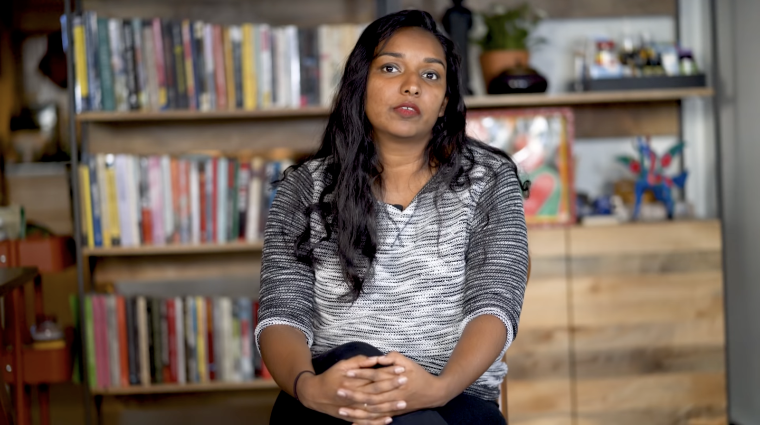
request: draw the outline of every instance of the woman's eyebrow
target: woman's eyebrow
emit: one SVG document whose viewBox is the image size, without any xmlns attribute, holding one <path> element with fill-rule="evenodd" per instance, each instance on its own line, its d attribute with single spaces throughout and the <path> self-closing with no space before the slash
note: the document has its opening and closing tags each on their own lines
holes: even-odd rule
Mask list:
<svg viewBox="0 0 760 425">
<path fill-rule="evenodd" d="M 375 57 L 385 56 L 389 56 L 397 58 L 404 58 L 404 54 L 395 52 L 381 52 Z M 426 58 L 425 57 L 424 62 L 429 63 L 435 63 L 440 64 L 445 70 L 446 68 L 445 63 L 439 59 L 435 58 Z"/>
</svg>

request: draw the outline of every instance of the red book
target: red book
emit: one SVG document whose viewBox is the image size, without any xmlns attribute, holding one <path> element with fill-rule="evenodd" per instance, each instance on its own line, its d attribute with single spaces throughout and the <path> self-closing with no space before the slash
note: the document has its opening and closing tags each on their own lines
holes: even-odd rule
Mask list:
<svg viewBox="0 0 760 425">
<path fill-rule="evenodd" d="M 217 376 L 216 366 L 214 354 L 214 335 L 213 331 L 214 327 L 213 314 L 213 299 L 207 296 L 205 299 L 206 304 L 207 338 L 207 342 L 206 346 L 207 350 L 207 354 L 209 377 L 210 381 L 215 381 Z"/>
<path fill-rule="evenodd" d="M 224 50 L 222 38 L 222 30 L 220 25 L 214 24 L 212 27 L 212 40 L 214 59 L 214 65 L 216 92 L 217 110 L 227 110 L 227 93 L 225 67 L 224 54 Z"/>
<path fill-rule="evenodd" d="M 172 202 L 174 221 L 174 229 L 167 229 L 167 232 L 171 232 L 171 240 L 174 244 L 180 242 L 180 198 L 179 171 L 177 158 L 170 158 L 170 170 L 172 190 Z"/>
<path fill-rule="evenodd" d="M 126 308 L 125 299 L 123 296 L 116 296 L 116 304 L 117 324 L 119 343 L 120 376 L 121 386 L 126 387 L 130 385 L 129 378 L 129 352 L 127 332 Z"/>
<path fill-rule="evenodd" d="M 168 327 L 168 341 L 169 363 L 169 378 L 166 382 L 170 382 L 174 383 L 178 382 L 178 363 L 176 345 L 177 336 L 176 321 L 176 304 L 174 298 L 170 298 L 165 301 L 166 303 Z"/>
<path fill-rule="evenodd" d="M 200 237 L 201 242 L 209 242 L 207 236 L 207 225 L 206 227 L 207 219 L 206 210 L 207 206 L 206 191 L 206 172 L 205 161 L 198 161 L 199 192 L 199 201 Z"/>
</svg>

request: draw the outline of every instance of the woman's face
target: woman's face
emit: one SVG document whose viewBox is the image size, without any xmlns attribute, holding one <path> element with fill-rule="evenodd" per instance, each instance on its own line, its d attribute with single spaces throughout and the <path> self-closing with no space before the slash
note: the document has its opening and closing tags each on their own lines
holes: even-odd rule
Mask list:
<svg viewBox="0 0 760 425">
<path fill-rule="evenodd" d="M 366 102 L 366 114 L 373 127 L 375 140 L 414 141 L 423 140 L 427 144 L 438 117 L 443 116 L 447 101 L 446 96 L 446 57 L 440 42 L 430 33 L 420 28 L 409 27 L 398 30 L 385 44 L 378 47 L 375 58 L 371 63 L 368 80 Z"/>
</svg>

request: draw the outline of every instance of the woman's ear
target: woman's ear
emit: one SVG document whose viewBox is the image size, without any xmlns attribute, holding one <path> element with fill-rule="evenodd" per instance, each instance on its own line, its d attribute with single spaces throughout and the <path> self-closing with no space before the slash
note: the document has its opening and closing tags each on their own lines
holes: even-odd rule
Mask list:
<svg viewBox="0 0 760 425">
<path fill-rule="evenodd" d="M 442 103 L 441 107 L 439 111 L 439 117 L 443 117 L 448 103 L 448 97 L 445 97 Z"/>
</svg>

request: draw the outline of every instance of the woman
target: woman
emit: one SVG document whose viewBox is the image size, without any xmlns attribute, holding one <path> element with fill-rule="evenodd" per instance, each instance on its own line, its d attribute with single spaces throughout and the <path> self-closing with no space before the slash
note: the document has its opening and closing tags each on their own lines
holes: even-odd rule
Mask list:
<svg viewBox="0 0 760 425">
<path fill-rule="evenodd" d="M 516 333 L 529 267 L 526 230 L 522 202 L 522 185 L 516 176 L 516 167 L 506 155 L 465 136 L 465 107 L 460 93 L 459 60 L 451 41 L 438 32 L 433 18 L 425 12 L 408 10 L 380 18 L 365 29 L 348 59 L 320 149 L 312 158 L 289 172 L 280 184 L 266 227 L 262 268 L 259 324 L 255 332 L 265 365 L 283 390 L 274 406 L 271 424 L 327 423 L 382 424 L 505 424 L 496 402 L 507 365 L 500 361 Z"/>
</svg>

